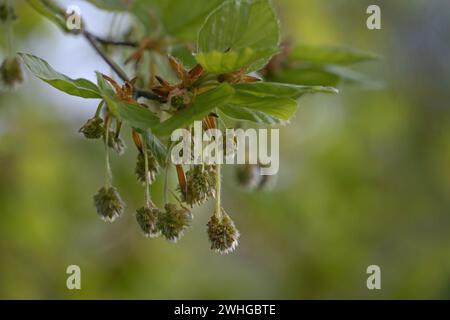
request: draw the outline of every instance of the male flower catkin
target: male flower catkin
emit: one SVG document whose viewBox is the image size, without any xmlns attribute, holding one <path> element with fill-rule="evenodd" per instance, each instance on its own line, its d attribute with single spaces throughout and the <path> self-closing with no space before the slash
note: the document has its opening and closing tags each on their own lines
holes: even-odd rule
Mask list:
<svg viewBox="0 0 450 320">
<path fill-rule="evenodd" d="M 190 170 L 186 174 L 186 178 L 187 188 L 186 193 L 182 192 L 182 200 L 190 206 L 199 205 L 204 203 L 209 197 L 213 197 L 215 194 L 215 185 L 214 166 L 208 166 L 196 165 Z"/>
<path fill-rule="evenodd" d="M 137 179 L 140 183 L 144 185 L 146 181 L 145 176 L 145 158 L 144 153 L 140 152 L 137 157 L 135 172 Z M 159 171 L 159 165 L 156 159 L 150 151 L 147 151 L 148 165 L 149 183 L 153 183 Z"/>
<path fill-rule="evenodd" d="M 17 84 L 22 82 L 23 78 L 19 61 L 17 57 L 13 57 L 15 58 L 6 58 L 3 62 L 0 68 L 1 78 L 2 82 L 7 86 L 9 87 L 13 87 Z"/>
<path fill-rule="evenodd" d="M 192 213 L 188 209 L 183 207 L 179 209 L 175 204 L 165 204 L 165 211 L 161 212 L 158 218 L 157 226 L 163 236 L 169 241 L 173 242 L 177 242 L 184 234 L 184 230 L 190 226 L 192 219 Z"/>
<path fill-rule="evenodd" d="M 105 188 L 107 187 L 102 187 L 97 193 L 94 197 L 94 202 L 97 212 L 103 220 L 107 221 L 112 222 L 122 215 L 125 207 L 125 205 L 119 194 L 117 190 L 113 187 Z"/>
<path fill-rule="evenodd" d="M 157 229 L 158 220 L 159 216 L 163 214 L 163 213 L 160 209 L 152 207 L 142 207 L 136 210 L 136 219 L 140 227 L 144 233 L 148 237 L 158 237 L 161 232 Z"/>
<path fill-rule="evenodd" d="M 211 245 L 211 249 L 223 254 L 232 252 L 237 246 L 240 235 L 232 220 L 222 207 L 220 215 L 214 214 L 211 218 L 207 225 L 207 231 Z"/>
<path fill-rule="evenodd" d="M 97 139 L 101 138 L 104 134 L 105 133 L 105 129 L 103 125 L 103 119 L 97 116 L 94 117 L 88 120 L 79 130 L 79 132 L 83 134 L 87 139 Z"/>
</svg>

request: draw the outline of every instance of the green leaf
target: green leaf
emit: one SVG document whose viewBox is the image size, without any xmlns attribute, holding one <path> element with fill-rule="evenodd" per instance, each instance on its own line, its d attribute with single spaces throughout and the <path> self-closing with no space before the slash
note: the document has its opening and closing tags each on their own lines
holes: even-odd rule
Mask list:
<svg viewBox="0 0 450 320">
<path fill-rule="evenodd" d="M 121 0 L 88 0 L 86 1 L 90 3 L 101 9 L 112 11 L 126 11 L 132 8 L 132 2 L 129 2 Z"/>
<path fill-rule="evenodd" d="M 50 1 L 36 0 L 26 0 L 29 5 L 33 8 L 39 13 L 54 23 L 63 30 L 67 32 L 66 20 L 64 14 L 60 9 L 60 8 Z"/>
<path fill-rule="evenodd" d="M 161 3 L 161 11 L 162 21 L 165 31 L 169 34 L 175 36 L 179 39 L 186 40 L 195 40 L 199 30 L 208 15 L 213 10 L 219 6 L 225 0 L 215 0 L 201 1 L 195 0 L 191 1 L 181 0 L 159 0 Z"/>
<path fill-rule="evenodd" d="M 178 39 L 189 41 L 195 40 L 199 30 L 208 14 L 225 0 L 192 1 L 182 0 L 136 0 L 132 1 L 118 0 L 86 0 L 101 9 L 112 11 L 129 12 L 133 14 L 147 27 L 156 27 L 153 20 L 158 19 L 162 27 L 162 33 L 174 36 Z"/>
<path fill-rule="evenodd" d="M 94 5 L 98 8 L 103 10 L 119 12 L 126 12 L 134 15 L 137 19 L 139 21 L 147 28 L 147 31 L 154 31 L 158 24 L 157 17 L 160 17 L 161 15 L 159 8 L 164 0 L 131 0 L 133 1 L 125 0 L 85 0 Z"/>
<path fill-rule="evenodd" d="M 161 167 L 166 167 L 167 148 L 166 147 L 157 137 L 148 130 L 145 131 L 148 149 L 152 152 Z"/>
<path fill-rule="evenodd" d="M 338 93 L 337 89 L 329 87 L 315 86 L 305 86 L 279 83 L 261 82 L 255 83 L 245 83 L 234 85 L 235 94 L 228 104 L 220 109 L 228 116 L 232 118 L 256 122 L 270 125 L 283 124 L 293 116 L 297 108 L 297 104 L 296 99 L 307 93 Z"/>
<path fill-rule="evenodd" d="M 292 117 L 295 112 L 297 108 L 297 101 L 291 98 L 281 97 L 274 97 L 268 96 L 264 97 L 243 91 L 236 90 L 235 94 L 231 100 L 229 101 L 229 105 L 239 107 L 244 107 L 249 109 L 258 111 L 263 112 L 271 116 L 281 120 L 288 120 Z"/>
<path fill-rule="evenodd" d="M 364 76 L 352 70 L 342 67 L 327 65 L 314 65 L 307 64 L 284 70 L 269 78 L 269 80 L 278 82 L 312 86 L 337 86 L 340 82 L 351 83 L 364 83 L 368 81 Z"/>
<path fill-rule="evenodd" d="M 281 120 L 277 118 L 263 112 L 257 110 L 251 109 L 242 106 L 228 105 L 230 104 L 220 107 L 220 111 L 228 117 L 232 118 L 236 120 L 240 120 L 249 121 L 261 124 L 274 126 L 275 125 L 283 125 L 287 123 L 287 121 Z"/>
<path fill-rule="evenodd" d="M 202 63 L 207 67 L 215 66 L 215 72 L 221 72 L 221 70 L 216 66 L 221 65 L 228 66 L 222 72 L 229 72 L 232 65 L 234 72 L 246 66 L 249 72 L 257 70 L 263 67 L 273 55 L 277 52 L 279 43 L 279 25 L 273 8 L 269 0 L 242 0 L 240 1 L 226 1 L 209 15 L 199 33 L 198 42 L 198 50 Z M 225 53 L 223 57 L 219 56 L 218 53 Z"/>
<path fill-rule="evenodd" d="M 97 79 L 101 95 L 108 107 L 108 109 L 115 117 L 124 122 L 137 129 L 144 130 L 150 129 L 159 123 L 159 118 L 155 114 L 145 107 L 138 104 L 129 103 L 119 100 L 109 84 L 106 82 L 101 73 L 97 72 Z"/>
<path fill-rule="evenodd" d="M 317 64 L 349 64 L 373 60 L 378 58 L 378 56 L 371 53 L 365 52 L 343 47 L 335 47 L 299 45 L 292 50 L 289 55 L 290 59 Z"/>
<path fill-rule="evenodd" d="M 234 89 L 228 84 L 222 84 L 222 85 L 196 96 L 192 104 L 180 111 L 170 118 L 156 126 L 152 130 L 152 132 L 160 136 L 168 136 L 175 130 L 179 128 L 184 128 L 197 120 L 201 120 L 216 108 L 218 108 L 227 103 L 234 93 Z"/>
<path fill-rule="evenodd" d="M 101 98 L 98 88 L 95 84 L 85 79 L 72 79 L 56 71 L 45 61 L 33 55 L 23 53 L 19 53 L 28 69 L 37 77 L 59 90 L 71 95 L 86 98 L 92 98 L 96 99 Z"/>
<path fill-rule="evenodd" d="M 173 48 L 172 49 L 170 53 L 173 56 L 185 66 L 185 67 L 190 69 L 197 65 L 197 62 L 193 54 L 190 49 L 186 46 L 177 46 Z"/>
<path fill-rule="evenodd" d="M 314 86 L 298 85 L 281 83 L 265 82 L 258 82 L 254 83 L 243 83 L 232 86 L 239 92 L 243 92 L 250 93 L 262 97 L 283 97 L 297 99 L 307 93 L 338 93 L 337 89 L 332 87 Z"/>
<path fill-rule="evenodd" d="M 248 47 L 238 51 L 220 52 L 216 50 L 205 53 L 200 53 L 196 55 L 197 62 L 201 64 L 206 71 L 217 74 L 222 73 L 230 73 L 242 69 L 244 66 L 249 71 L 255 71 L 264 65 L 255 64 L 255 62 L 277 53 L 279 49 L 274 48 L 259 50 L 254 50 Z"/>
</svg>

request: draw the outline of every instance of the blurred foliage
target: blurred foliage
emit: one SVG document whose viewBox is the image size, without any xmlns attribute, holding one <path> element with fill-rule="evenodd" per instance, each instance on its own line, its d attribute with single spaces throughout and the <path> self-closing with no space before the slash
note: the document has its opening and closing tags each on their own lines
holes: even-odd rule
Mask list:
<svg viewBox="0 0 450 320">
<path fill-rule="evenodd" d="M 225 203 L 243 234 L 239 249 L 231 255 L 222 256 L 211 253 L 207 245 L 205 229 L 212 203 L 207 204 L 196 212 L 192 230 L 176 246 L 159 239 L 148 241 L 139 232 L 132 212 L 141 204 L 141 189 L 133 176 L 135 154 L 130 152 L 122 158 L 113 157 L 113 170 L 122 195 L 129 206 L 124 217 L 114 224 L 105 224 L 96 216 L 91 199 L 103 178 L 103 147 L 87 142 L 76 132 L 84 120 L 66 113 L 70 105 L 59 105 L 57 95 L 52 106 L 35 87 L 38 80 L 28 79 L 29 84 L 13 92 L 2 92 L 0 98 L 0 298 L 237 298 L 450 298 L 450 166 L 450 123 L 449 92 L 450 68 L 448 64 L 450 22 L 447 15 L 450 5 L 447 1 L 377 1 L 382 8 L 383 30 L 371 32 L 365 28 L 365 10 L 371 1 L 275 0 L 282 18 L 284 32 L 299 43 L 352 46 L 384 57 L 374 66 L 363 66 L 365 73 L 384 82 L 383 87 L 371 88 L 342 85 L 340 96 L 305 97 L 291 126 L 281 129 L 281 162 L 278 183 L 270 193 L 250 193 L 238 188 L 232 179 L 225 180 Z M 19 1 L 18 15 L 22 17 L 14 26 L 17 45 L 32 52 L 35 37 L 42 37 L 51 26 Z M 80 265 L 82 272 L 82 291 L 67 291 L 65 270 L 70 263 Z M 373 263 L 382 268 L 382 291 L 367 291 L 365 269 Z M 162 198 L 162 182 L 160 178 L 152 188 L 156 198 Z M 1 31 L 0 40 L 4 49 L 5 37 Z M 52 44 L 52 37 L 39 39 Z M 93 112 L 96 103 L 90 103 Z"/>
</svg>

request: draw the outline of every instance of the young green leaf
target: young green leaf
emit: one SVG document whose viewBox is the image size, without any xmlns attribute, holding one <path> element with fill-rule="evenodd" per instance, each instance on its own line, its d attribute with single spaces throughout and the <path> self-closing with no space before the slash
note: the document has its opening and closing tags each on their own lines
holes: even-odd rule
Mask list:
<svg viewBox="0 0 450 320">
<path fill-rule="evenodd" d="M 233 86 L 237 92 L 243 92 L 250 93 L 262 97 L 283 97 L 297 99 L 307 93 L 338 93 L 338 90 L 332 87 L 314 86 L 298 85 L 281 83 L 265 82 L 257 82 L 253 83 L 245 83 L 237 84 Z"/>
<path fill-rule="evenodd" d="M 201 120 L 216 108 L 218 108 L 227 103 L 234 94 L 234 90 L 229 84 L 222 84 L 215 88 L 196 96 L 192 104 L 183 109 L 167 120 L 152 128 L 153 133 L 160 136 L 168 136 L 176 129 L 186 127 L 197 120 Z"/>
<path fill-rule="evenodd" d="M 167 149 L 165 145 L 156 136 L 149 131 L 151 130 L 146 130 L 145 133 L 147 141 L 147 146 L 149 151 L 150 150 L 155 157 L 161 167 L 165 167 L 166 165 Z"/>
<path fill-rule="evenodd" d="M 129 2 L 121 0 L 86 0 L 97 7 L 101 9 L 112 11 L 126 11 L 131 8 L 132 4 L 131 3 L 133 2 Z"/>
<path fill-rule="evenodd" d="M 219 6 L 225 0 L 216 0 L 200 1 L 196 0 L 192 1 L 180 0 L 159 0 L 161 3 L 161 12 L 163 27 L 167 33 L 180 39 L 190 41 L 195 40 L 199 29 L 201 27 L 209 13 Z"/>
<path fill-rule="evenodd" d="M 159 118 L 152 112 L 148 109 L 136 103 L 130 103 L 119 100 L 109 84 L 106 82 L 101 73 L 97 73 L 97 79 L 101 96 L 106 103 L 110 112 L 120 120 L 137 129 L 146 130 L 151 128 L 159 123 Z"/>
<path fill-rule="evenodd" d="M 287 83 L 292 83 L 301 85 L 316 86 L 337 86 L 340 82 L 349 83 L 366 83 L 368 80 L 360 74 L 354 71 L 344 67 L 329 65 L 318 65 L 304 64 L 288 69 L 284 70 L 269 78 L 272 81 Z"/>
<path fill-rule="evenodd" d="M 279 24 L 272 6 L 270 0 L 242 0 L 240 1 L 226 1 L 209 15 L 199 33 L 198 40 L 198 48 L 199 58 L 204 67 L 209 67 L 214 66 L 214 70 L 218 73 L 222 71 L 218 66 L 221 65 L 226 66 L 223 72 L 237 71 L 245 67 L 249 72 L 257 70 L 263 67 L 278 49 L 279 41 Z M 220 57 L 217 53 L 228 53 L 229 56 Z"/>
<path fill-rule="evenodd" d="M 71 95 L 86 98 L 92 98 L 97 99 L 101 98 L 98 88 L 95 84 L 85 79 L 72 79 L 56 71 L 45 61 L 33 55 L 23 53 L 19 53 L 20 56 L 29 70 L 37 77 L 59 90 Z"/>
<path fill-rule="evenodd" d="M 365 52 L 343 47 L 335 47 L 299 45 L 292 50 L 289 55 L 291 59 L 303 62 L 308 62 L 316 64 L 349 64 L 373 60 L 378 58 L 377 56 L 371 53 Z"/>
<path fill-rule="evenodd" d="M 99 8 L 110 11 L 129 12 L 133 14 L 145 26 L 154 28 L 155 24 L 153 20 L 158 20 L 157 22 L 161 24 L 162 33 L 177 37 L 179 39 L 189 41 L 195 41 L 198 31 L 208 14 L 225 0 L 192 1 L 180 0 L 136 0 L 132 1 L 116 0 L 87 0 L 91 3 Z"/>
<path fill-rule="evenodd" d="M 182 45 L 180 46 L 176 46 L 171 50 L 170 54 L 183 64 L 186 68 L 190 69 L 194 67 L 197 63 L 197 62 L 194 56 L 188 46 L 184 46 Z"/>
<path fill-rule="evenodd" d="M 254 122 L 263 125 L 268 125 L 272 126 L 279 125 L 285 125 L 288 121 L 281 120 L 266 113 L 253 109 L 248 108 L 241 106 L 237 106 L 228 104 L 221 107 L 220 110 L 224 115 L 228 117 L 236 120 L 240 120 Z"/>
<path fill-rule="evenodd" d="M 237 119 L 272 125 L 279 124 L 283 124 L 292 117 L 297 108 L 297 104 L 296 99 L 307 93 L 338 93 L 337 89 L 329 87 L 313 86 L 306 86 L 265 82 L 258 82 L 254 83 L 243 83 L 232 86 L 235 90 L 235 94 L 228 104 L 227 104 L 220 109 L 228 116 Z"/>
<path fill-rule="evenodd" d="M 197 62 L 201 64 L 206 71 L 217 74 L 224 73 L 230 73 L 238 70 L 244 67 L 250 66 L 248 71 L 253 71 L 259 69 L 263 65 L 255 65 L 254 62 L 275 54 L 278 52 L 278 48 L 273 48 L 258 50 L 254 50 L 248 47 L 238 51 L 219 52 L 215 50 L 205 53 L 201 52 L 196 55 Z"/>
<path fill-rule="evenodd" d="M 259 111 L 265 113 L 270 116 L 274 117 L 281 120 L 288 120 L 292 117 L 295 112 L 297 108 L 297 101 L 291 98 L 282 97 L 278 97 L 268 96 L 264 97 L 243 91 L 236 90 L 234 95 L 227 105 L 239 107 L 244 107 L 248 109 Z"/>
</svg>

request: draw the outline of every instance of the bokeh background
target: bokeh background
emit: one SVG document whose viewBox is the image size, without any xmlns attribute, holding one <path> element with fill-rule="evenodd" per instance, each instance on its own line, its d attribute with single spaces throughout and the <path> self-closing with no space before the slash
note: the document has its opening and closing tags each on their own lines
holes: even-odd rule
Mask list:
<svg viewBox="0 0 450 320">
<path fill-rule="evenodd" d="M 223 299 L 398 298 L 450 298 L 450 41 L 450 2 L 445 0 L 356 1 L 352 0 L 276 0 L 285 35 L 294 41 L 309 44 L 344 45 L 377 53 L 383 58 L 379 61 L 358 65 L 357 69 L 374 81 L 369 85 L 341 85 L 339 96 L 312 96 L 303 98 L 293 123 L 281 130 L 280 171 L 276 187 L 269 193 L 247 192 L 236 185 L 233 168 L 226 168 L 223 200 L 241 232 L 241 242 L 236 252 L 228 255 L 219 255 L 210 251 L 204 228 L 213 209 L 212 203 L 197 209 L 193 226 L 177 245 L 158 239 L 146 239 L 141 235 L 133 215 L 134 210 L 141 205 L 143 194 L 133 175 L 135 154 L 131 147 L 123 157 L 112 157 L 115 182 L 128 205 L 126 214 L 114 224 L 106 224 L 97 217 L 91 199 L 103 182 L 103 146 L 82 138 L 76 131 L 95 110 L 95 102 L 67 96 L 42 83 L 27 72 L 25 83 L 14 91 L 2 91 L 0 95 L 0 298 L 129 299 Z M 95 80 L 94 70 L 110 71 L 83 39 L 63 34 L 20 1 L 15 0 L 20 18 L 14 25 L 16 50 L 41 56 L 58 70 L 73 77 L 83 77 Z M 90 29 L 107 35 L 112 16 L 80 1 L 59 1 L 79 5 Z M 372 264 L 380 265 L 382 272 L 382 291 L 369 291 L 366 287 L 366 267 Z M 371 31 L 366 28 L 366 7 L 376 3 L 382 8 L 382 30 Z M 66 267 L 72 264 L 80 265 L 82 272 L 82 291 L 66 289 Z M 1 56 L 5 55 L 6 31 L 1 27 Z M 151 192 L 160 199 L 162 181 L 158 181 Z"/>
</svg>

